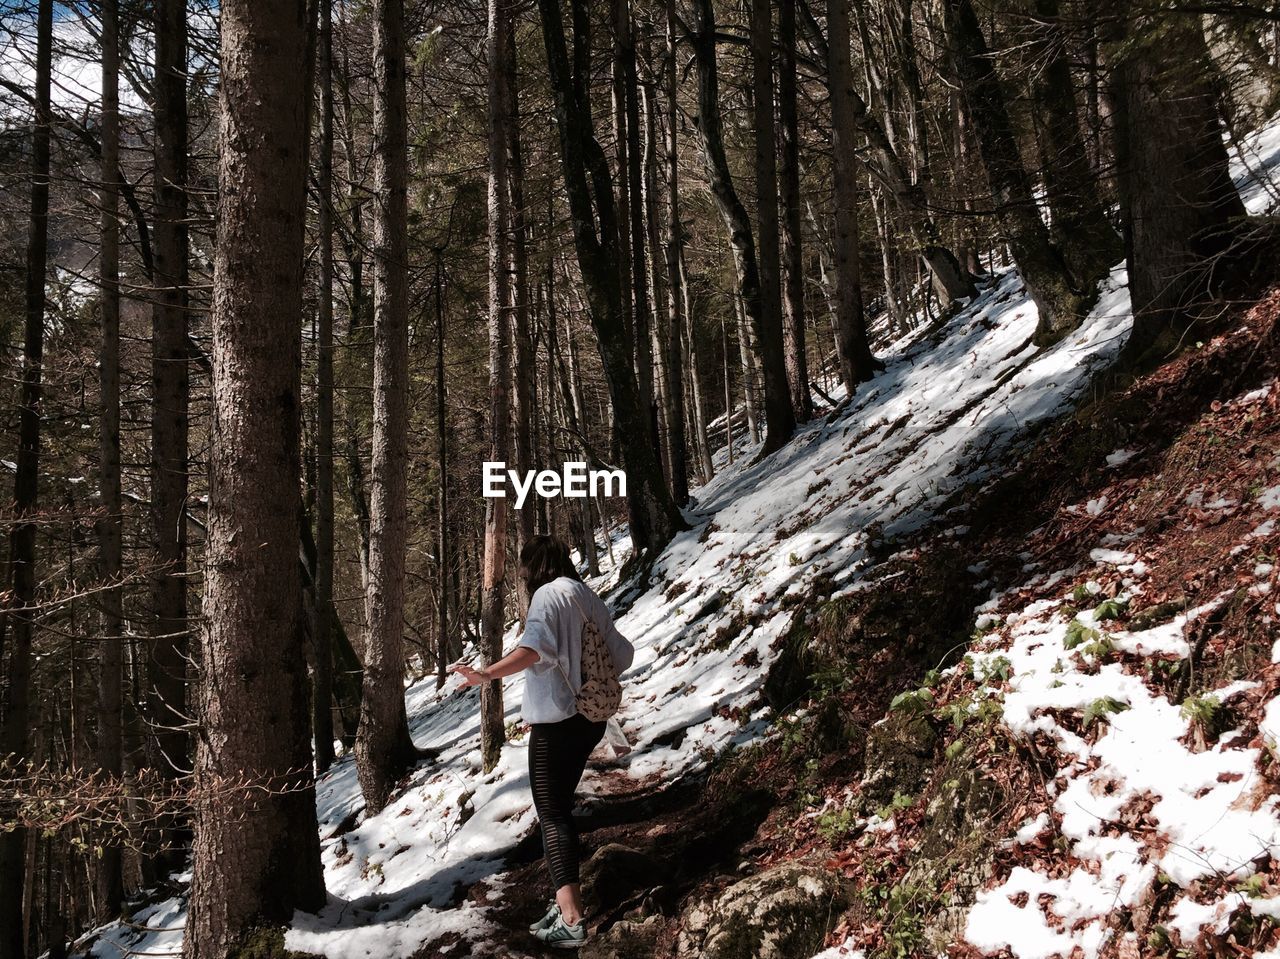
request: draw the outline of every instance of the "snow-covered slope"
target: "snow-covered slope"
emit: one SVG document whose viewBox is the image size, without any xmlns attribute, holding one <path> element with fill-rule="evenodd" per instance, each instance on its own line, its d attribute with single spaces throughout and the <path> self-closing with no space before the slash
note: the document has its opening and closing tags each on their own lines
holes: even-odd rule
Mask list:
<svg viewBox="0 0 1280 959">
<path fill-rule="evenodd" d="M 791 621 L 784 596 L 803 592 L 816 577 L 829 577 L 836 593 L 857 588 L 872 539 L 906 535 L 934 522 L 961 524 L 964 518 L 943 515 L 954 492 L 999 474 L 1037 426 L 1065 412 L 1123 344 L 1131 322 L 1123 268 L 1107 280 L 1095 310 L 1079 330 L 1043 353 L 1031 346 L 1037 313 L 1012 270 L 996 276 L 973 303 L 938 329 L 914 333 L 885 354 L 886 368 L 831 419 L 809 424 L 784 449 L 755 465 L 746 454 L 697 492 L 688 532 L 679 535 L 656 561 L 649 581 L 617 597 L 620 627 L 638 646 L 620 722 L 634 748 L 626 757 L 588 772 L 584 791 L 605 792 L 625 782 L 669 781 L 699 770 L 727 746 L 767 734 L 758 695 L 777 640 Z M 406 691 L 415 740 L 439 755 L 414 773 L 407 789 L 386 810 L 339 834 L 338 826 L 358 818 L 361 802 L 353 764 L 344 759 L 319 783 L 318 798 L 329 905 L 318 915 L 297 915 L 286 939 L 289 948 L 334 957 L 409 957 L 426 942 L 454 933 L 467 943 L 456 954 L 485 955 L 493 932 L 485 907 L 457 894 L 482 878 L 494 895 L 501 895 L 505 855 L 535 824 L 528 792 L 524 738 L 517 730 L 493 773 L 480 771 L 476 691 L 436 690 L 430 679 Z M 90 954 L 113 958 L 116 943 L 157 956 L 178 951 L 183 903 L 172 899 L 134 917 L 135 923 L 156 931 L 116 926 L 102 928 Z M 1280 126 L 1249 142 L 1250 170 L 1269 171 L 1280 155 Z M 1267 205 L 1266 175 L 1250 180 L 1241 166 L 1242 191 L 1256 209 Z M 517 724 L 521 685 L 518 678 L 506 685 L 509 722 Z M 1046 609 L 1029 658 L 1059 629 Z"/>
</svg>

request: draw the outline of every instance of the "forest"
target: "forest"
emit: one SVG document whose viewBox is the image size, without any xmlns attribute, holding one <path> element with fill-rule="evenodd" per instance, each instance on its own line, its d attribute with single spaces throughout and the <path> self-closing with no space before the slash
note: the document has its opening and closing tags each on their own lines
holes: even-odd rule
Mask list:
<svg viewBox="0 0 1280 959">
<path fill-rule="evenodd" d="M 528 679 L 460 687 L 451 666 L 493 667 L 520 639 L 533 596 L 519 558 L 539 537 L 556 536 L 637 650 L 618 717 L 583 781 L 585 956 L 787 959 L 920 956 L 1280 956 L 1280 683 L 1275 520 L 1280 504 L 1280 259 L 1272 215 L 1280 190 L 1280 13 L 1237 0 L 0 0 L 0 522 L 0 957 L 538 956 L 522 925 L 546 883 L 526 777 Z"/>
</svg>

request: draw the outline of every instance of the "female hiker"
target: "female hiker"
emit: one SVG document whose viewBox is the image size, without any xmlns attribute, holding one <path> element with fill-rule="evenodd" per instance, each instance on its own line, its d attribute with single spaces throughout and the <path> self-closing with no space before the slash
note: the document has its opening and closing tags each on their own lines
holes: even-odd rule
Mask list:
<svg viewBox="0 0 1280 959">
<path fill-rule="evenodd" d="M 634 648 L 616 628 L 608 609 L 596 594 L 582 583 L 565 544 L 550 536 L 534 536 L 520 552 L 521 573 L 531 598 L 525 628 L 516 649 L 491 666 L 478 670 L 462 665 L 452 667 L 470 687 L 526 670 L 522 715 L 531 728 L 528 751 L 531 790 L 542 832 L 544 852 L 555 890 L 555 899 L 544 918 L 529 928 L 536 937 L 555 948 L 576 948 L 586 940 L 579 883 L 579 843 L 572 817 L 574 794 L 590 754 L 603 737 L 608 717 L 616 711 L 621 694 L 617 676 L 632 664 Z"/>
</svg>

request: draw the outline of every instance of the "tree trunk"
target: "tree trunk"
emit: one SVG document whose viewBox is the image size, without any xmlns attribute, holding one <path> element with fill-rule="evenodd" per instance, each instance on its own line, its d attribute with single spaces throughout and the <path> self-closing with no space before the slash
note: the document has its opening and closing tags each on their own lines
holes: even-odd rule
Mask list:
<svg viewBox="0 0 1280 959">
<path fill-rule="evenodd" d="M 1119 13 L 1119 35 L 1112 39 L 1118 58 L 1113 67 L 1118 171 L 1131 299 L 1135 322 L 1123 359 L 1131 363 L 1180 333 L 1192 305 L 1205 295 L 1229 264 L 1232 244 L 1246 212 L 1230 177 L 1229 160 L 1222 139 L 1216 92 L 1210 78 L 1208 53 L 1198 15 L 1173 12 L 1142 15 L 1126 3 Z"/>
<path fill-rule="evenodd" d="M 753 444 L 760 443 L 760 433 L 758 419 L 758 387 L 754 357 L 758 349 L 757 343 L 753 341 L 747 315 L 741 297 L 734 297 L 734 311 L 737 338 L 742 375 L 743 406 L 745 414 L 749 441 Z"/>
<path fill-rule="evenodd" d="M 324 903 L 310 746 L 299 529 L 302 269 L 307 154 L 306 117 L 311 94 L 302 71 L 307 25 L 296 3 L 285 0 L 223 0 L 220 8 L 222 56 L 218 220 L 213 299 L 213 431 L 199 706 L 202 731 L 197 750 L 194 867 L 184 951 L 188 959 L 222 959 L 261 923 L 285 923 L 297 909 L 316 910 Z"/>
<path fill-rule="evenodd" d="M 759 191 L 772 199 L 759 205 L 762 231 L 771 230 L 770 259 L 762 272 L 749 215 L 735 188 L 724 148 L 717 64 L 715 15 L 711 0 L 696 0 L 697 22 L 692 38 L 698 77 L 698 115 L 696 123 L 702 144 L 709 185 L 728 232 L 734 256 L 738 293 L 767 365 L 765 381 L 766 435 L 760 456 L 776 451 L 788 440 L 795 427 L 782 357 L 780 296 L 777 284 L 776 164 L 773 153 L 772 83 L 768 31 L 760 22 L 768 17 L 768 3 L 752 0 L 753 48 L 753 77 L 757 100 L 764 85 L 765 105 L 756 104 L 756 158 Z"/>
<path fill-rule="evenodd" d="M 683 314 L 685 318 L 685 342 L 677 347 L 687 350 L 687 360 L 688 380 L 691 400 L 692 426 L 696 441 L 700 464 L 704 483 L 709 482 L 714 474 L 714 467 L 707 432 L 707 423 L 699 368 L 697 344 L 690 305 L 688 275 L 682 248 L 679 252 L 679 269 Z"/>
<path fill-rule="evenodd" d="M 762 455 L 772 452 L 786 443 L 795 429 L 796 418 L 787 377 L 784 347 L 777 170 L 777 152 L 775 133 L 771 3 L 767 0 L 751 0 L 751 41 L 754 108 L 757 214 L 759 233 L 760 308 L 755 324 L 757 356 L 761 366 L 766 433 Z"/>
<path fill-rule="evenodd" d="M 1044 183 L 1051 219 L 1051 235 L 1080 288 L 1090 290 L 1108 275 L 1123 254 L 1120 238 L 1107 219 L 1098 194 L 1098 185 L 1087 155 L 1078 117 L 1065 33 L 1060 19 L 1059 0 L 1033 0 L 1033 23 L 1029 51 L 1036 68 L 1032 73 L 1036 109 L 1031 110 L 1045 160 Z"/>
<path fill-rule="evenodd" d="M 33 133 L 29 234 L 26 261 L 24 329 L 14 504 L 15 523 L 10 534 L 11 593 L 5 617 L 9 631 L 3 723 L 0 727 L 0 753 L 14 765 L 29 762 L 33 622 L 36 587 L 36 537 L 40 462 L 42 383 L 48 232 L 51 127 L 50 104 L 52 61 L 53 0 L 39 0 L 37 11 L 37 35 L 35 109 Z M 21 959 L 25 954 L 25 917 L 30 906 L 26 893 L 27 830 L 17 828 L 0 833 L 0 959 Z"/>
<path fill-rule="evenodd" d="M 779 6 L 780 55 L 778 84 L 779 116 L 781 131 L 781 161 L 778 172 L 782 212 L 782 243 L 785 365 L 793 409 L 799 423 L 812 417 L 812 402 L 809 390 L 805 335 L 804 296 L 804 274 L 800 199 L 796 48 L 796 0 L 782 0 Z"/>
<path fill-rule="evenodd" d="M 645 251 L 646 239 L 639 101 L 639 84 L 632 19 L 629 0 L 611 0 L 614 21 L 617 70 L 621 77 L 625 115 L 625 174 L 627 182 L 625 194 L 627 204 L 626 225 L 629 232 L 625 246 L 629 255 L 630 296 L 637 390 L 643 413 L 649 426 L 649 440 L 655 451 L 662 447 L 657 427 L 657 413 L 654 400 L 655 386 L 651 338 L 652 312 L 649 285 L 649 274 Z"/>
<path fill-rule="evenodd" d="M 668 310 L 667 352 L 668 404 L 668 420 L 672 493 L 678 505 L 684 506 L 688 501 L 688 468 L 686 448 L 684 389 L 686 376 L 684 357 L 685 325 L 691 322 L 684 308 L 684 289 L 682 263 L 683 226 L 680 219 L 678 146 L 677 129 L 679 115 L 676 53 L 677 41 L 675 17 L 675 0 L 666 0 L 665 38 L 666 46 L 662 77 L 666 110 L 664 156 L 666 170 L 667 214 L 664 248 L 667 274 Z"/>
<path fill-rule="evenodd" d="M 1039 212 L 1019 150 L 993 58 L 981 30 L 971 0 L 946 0 L 947 20 L 955 71 L 975 128 L 1000 228 L 1025 284 L 1039 310 L 1038 339 L 1046 343 L 1062 337 L 1079 324 L 1095 292 L 1081 285 L 1072 275 L 1060 250 L 1053 243 Z"/>
<path fill-rule="evenodd" d="M 930 271 L 934 289 L 945 308 L 956 300 L 974 296 L 976 292 L 971 275 L 963 268 L 955 256 L 942 242 L 941 233 L 931 214 L 927 195 L 897 151 L 884 127 L 871 112 L 855 88 L 850 84 L 847 91 L 854 124 L 867 141 L 870 154 L 869 164 L 901 211 L 911 236 Z M 823 37 L 807 6 L 802 4 L 800 11 L 804 16 L 808 36 L 820 55 L 830 58 L 830 45 Z M 847 16 L 836 24 L 847 34 Z M 828 288 L 824 274 L 824 290 Z"/>
<path fill-rule="evenodd" d="M 507 25 L 509 15 L 506 0 L 488 0 L 489 107 L 489 176 L 488 199 L 489 280 L 489 460 L 497 462 L 509 460 L 510 333 L 511 293 L 509 270 L 510 229 L 511 221 L 508 186 L 509 67 L 513 61 L 506 49 L 510 36 Z M 481 632 L 481 658 L 486 667 L 501 658 L 505 621 L 506 566 L 508 511 L 504 496 L 485 499 L 485 516 Z M 505 729 L 501 681 L 487 682 L 481 689 L 482 759 L 486 773 L 497 765 L 505 739 Z"/>
<path fill-rule="evenodd" d="M 849 0 L 828 0 L 829 58 L 829 83 L 832 117 L 831 131 L 835 216 L 834 255 L 837 293 L 836 308 L 837 348 L 842 380 L 848 395 L 852 395 L 858 383 L 868 380 L 883 366 L 872 354 L 866 329 L 860 271 L 855 129 L 856 121 L 849 39 Z"/>
<path fill-rule="evenodd" d="M 571 71 L 558 0 L 539 0 L 565 183 L 574 230 L 575 247 L 612 403 L 620 428 L 619 439 L 622 463 L 628 479 L 628 502 L 635 555 L 662 547 L 685 523 L 665 483 L 651 443 L 632 367 L 631 348 L 623 322 L 622 297 L 617 275 L 617 224 L 606 158 L 592 132 L 590 105 L 586 92 L 586 59 L 582 51 L 589 11 L 585 0 L 572 0 L 575 28 L 575 70 Z"/>
<path fill-rule="evenodd" d="M 151 577 L 152 637 L 148 645 L 148 721 L 154 740 L 153 766 L 164 775 L 175 777 L 189 768 L 191 743 L 187 730 L 187 666 L 188 662 L 187 539 L 189 358 L 187 307 L 188 239 L 187 218 L 187 6 L 185 0 L 160 0 L 156 3 L 155 94 L 155 290 L 152 313 L 152 380 L 151 521 L 156 565 Z M 177 868 L 184 859 L 177 822 L 162 820 L 157 866 L 162 870 Z"/>
<path fill-rule="evenodd" d="M 516 466 L 522 473 L 535 468 L 534 438 L 532 419 L 535 405 L 534 360 L 535 349 L 530 319 L 526 215 L 524 208 L 524 177 L 520 119 L 514 20 L 508 13 L 504 16 L 507 35 L 504 45 L 505 92 L 507 99 L 505 126 L 507 144 L 508 222 L 512 283 L 511 338 L 514 345 L 514 388 L 511 405 L 513 422 L 512 447 Z M 534 533 L 537 506 L 546 502 L 541 496 L 525 502 L 525 508 L 516 511 L 516 556 Z M 522 613 L 527 609 L 530 598 L 522 580 L 517 576 L 516 589 Z"/>
<path fill-rule="evenodd" d="M 437 688 L 442 688 L 446 680 L 446 665 L 457 657 L 461 652 L 455 645 L 452 627 L 451 580 L 453 543 L 450 535 L 449 490 L 448 475 L 450 467 L 446 411 L 445 346 L 446 330 L 442 268 L 442 249 L 435 250 L 434 293 L 437 325 L 436 366 L 436 417 L 438 464 L 437 521 L 438 548 L 439 634 L 437 672 Z"/>
<path fill-rule="evenodd" d="M 99 272 L 101 304 L 100 391 L 100 492 L 102 515 L 97 524 L 100 575 L 104 586 L 99 598 L 102 635 L 99 649 L 97 762 L 104 777 L 120 777 L 123 773 L 122 672 L 123 668 L 122 551 L 122 498 L 120 420 L 120 298 L 119 275 L 120 249 L 119 202 L 119 19 L 118 0 L 102 0 L 102 96 L 100 184 L 101 228 Z M 97 919 L 105 922 L 118 916 L 124 901 L 121 845 L 110 841 L 103 848 L 98 866 Z"/>
<path fill-rule="evenodd" d="M 372 250 L 374 271 L 373 446 L 370 473 L 370 521 L 369 580 L 365 595 L 367 631 L 361 715 L 355 750 L 358 775 L 368 812 L 377 812 L 387 804 L 396 783 L 413 764 L 417 754 L 408 729 L 404 698 L 405 669 L 403 647 L 407 527 L 408 404 L 407 123 L 403 0 L 374 0 L 374 189 L 376 196 Z"/>
<path fill-rule="evenodd" d="M 640 89 L 644 131 L 643 169 L 646 265 L 651 282 L 652 308 L 648 354 L 652 361 L 654 389 L 654 426 L 665 477 L 674 499 L 682 505 L 687 499 L 687 479 L 684 474 L 683 449 L 675 451 L 673 432 L 678 433 L 683 445 L 683 428 L 672 431 L 671 333 L 669 314 L 659 306 L 667 300 L 664 247 L 662 243 L 658 189 L 658 148 L 657 79 L 649 36 L 653 31 L 653 23 L 646 23 L 641 53 L 646 69 Z M 680 475 L 677 479 L 674 461 L 681 460 Z"/>
<path fill-rule="evenodd" d="M 330 621 L 327 611 L 333 601 L 334 535 L 333 461 L 334 448 L 333 433 L 334 418 L 333 317 L 334 273 L 332 185 L 334 122 L 332 32 L 332 0 L 320 0 L 320 60 L 321 104 L 318 231 L 319 235 L 320 281 L 318 314 L 316 446 L 316 593 L 318 610 L 313 635 L 315 666 L 313 697 L 313 722 L 317 772 L 324 773 L 334 762 L 333 693 L 333 662 Z"/>
</svg>

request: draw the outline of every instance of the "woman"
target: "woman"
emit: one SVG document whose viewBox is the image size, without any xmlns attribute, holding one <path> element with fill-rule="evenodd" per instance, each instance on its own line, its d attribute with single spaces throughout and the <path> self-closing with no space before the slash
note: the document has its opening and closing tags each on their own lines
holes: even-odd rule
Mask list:
<svg viewBox="0 0 1280 959">
<path fill-rule="evenodd" d="M 531 728 L 529 743 L 529 773 L 533 799 L 542 830 L 544 852 L 556 892 L 555 900 L 542 920 L 530 927 L 530 932 L 547 944 L 561 948 L 578 948 L 586 939 L 579 885 L 579 843 L 572 817 L 575 792 L 589 756 L 604 735 L 606 722 L 591 722 L 578 712 L 575 698 L 582 685 L 582 634 L 588 617 L 599 629 L 619 674 L 631 665 L 635 650 L 617 629 L 605 604 L 581 581 L 566 544 L 550 536 L 533 537 L 520 552 L 521 573 L 531 599 L 524 631 L 516 649 L 489 667 L 478 670 L 462 665 L 453 667 L 469 687 L 527 670 L 522 715 Z"/>
</svg>

